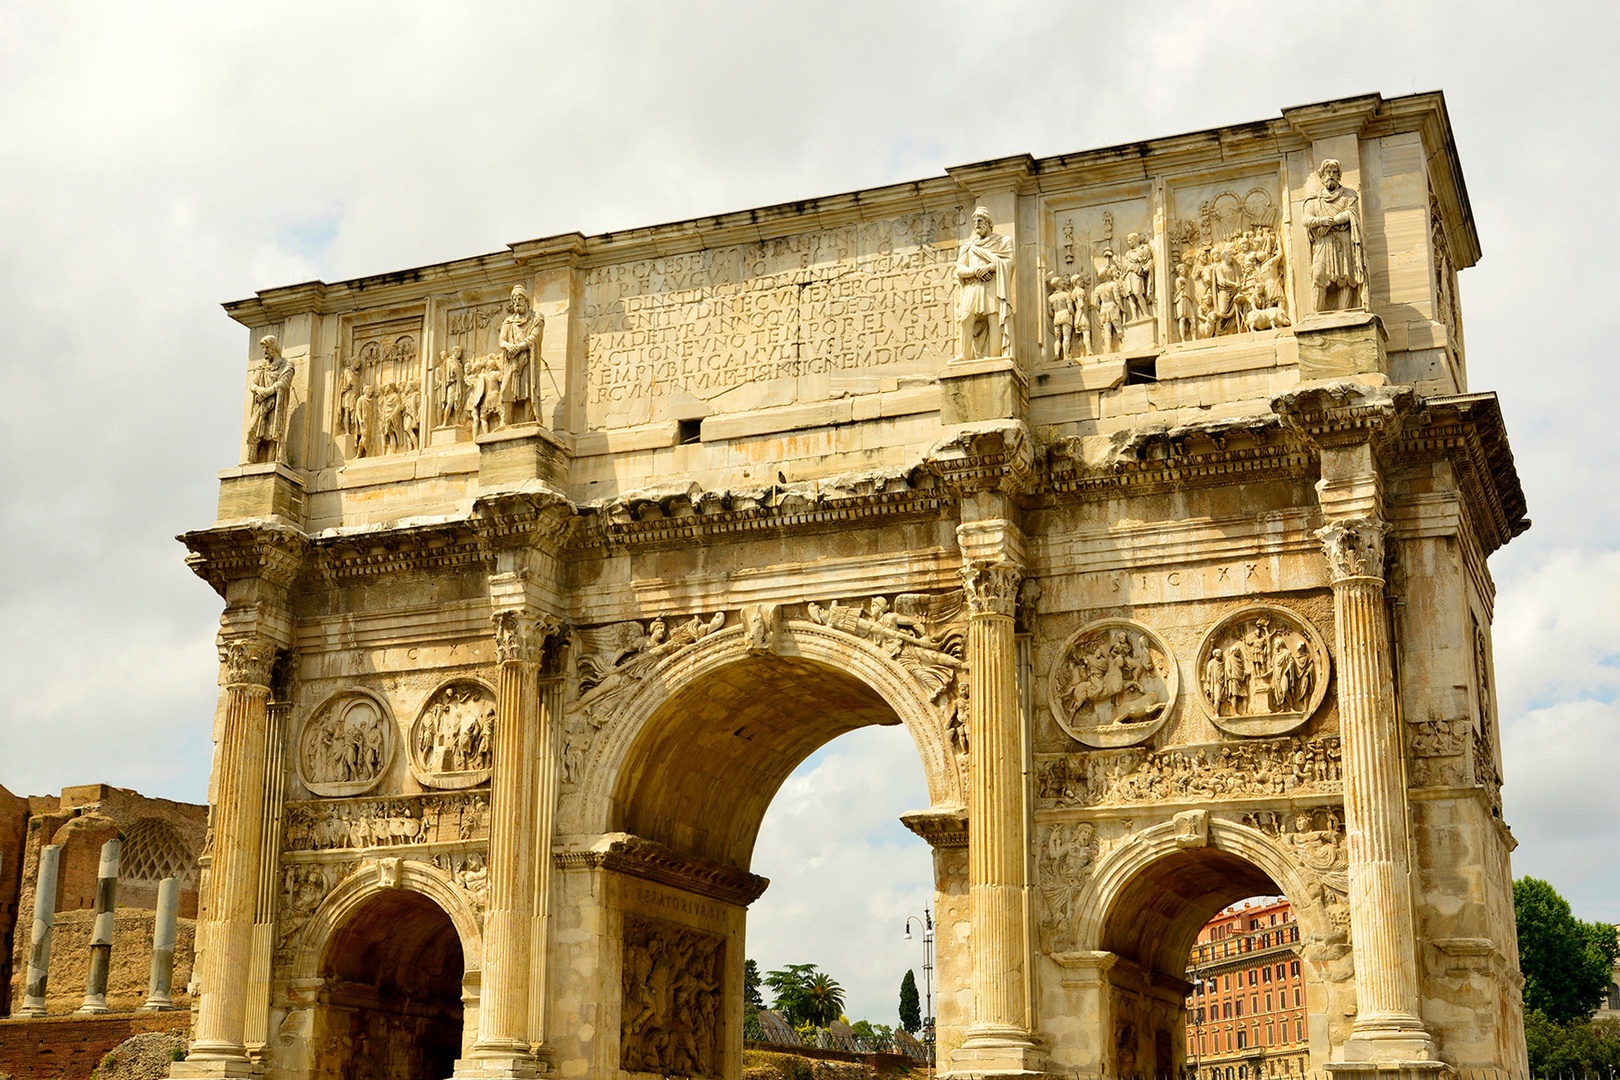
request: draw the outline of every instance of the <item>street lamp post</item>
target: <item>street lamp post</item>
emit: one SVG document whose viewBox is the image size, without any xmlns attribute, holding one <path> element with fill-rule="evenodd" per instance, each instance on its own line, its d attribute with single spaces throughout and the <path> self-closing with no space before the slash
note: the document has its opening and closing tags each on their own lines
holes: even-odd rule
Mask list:
<svg viewBox="0 0 1620 1080">
<path fill-rule="evenodd" d="M 912 940 L 912 922 L 918 922 L 923 930 L 924 949 L 925 993 L 924 1045 L 927 1055 L 927 1067 L 931 1077 L 934 1060 L 934 1029 L 935 1019 L 932 1006 L 932 981 L 934 938 L 934 926 L 930 910 L 925 908 L 923 917 L 908 916 L 905 923 L 904 940 Z"/>
</svg>

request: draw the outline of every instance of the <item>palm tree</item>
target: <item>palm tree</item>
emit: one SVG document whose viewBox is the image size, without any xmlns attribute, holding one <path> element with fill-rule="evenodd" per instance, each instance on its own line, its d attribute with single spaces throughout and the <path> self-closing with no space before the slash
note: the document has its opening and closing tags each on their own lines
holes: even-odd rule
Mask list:
<svg viewBox="0 0 1620 1080">
<path fill-rule="evenodd" d="M 825 973 L 816 972 L 803 988 L 803 1003 L 805 1019 L 820 1027 L 825 1027 L 842 1015 L 844 1004 L 844 992 L 841 986 Z"/>
</svg>

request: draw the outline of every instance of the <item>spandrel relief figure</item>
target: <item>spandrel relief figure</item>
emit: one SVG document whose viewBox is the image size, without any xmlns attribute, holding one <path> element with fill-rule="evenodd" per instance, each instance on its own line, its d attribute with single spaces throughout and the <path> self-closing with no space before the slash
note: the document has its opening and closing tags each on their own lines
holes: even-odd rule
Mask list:
<svg viewBox="0 0 1620 1080">
<path fill-rule="evenodd" d="M 393 726 L 380 702 L 366 694 L 341 694 L 322 706 L 305 726 L 299 744 L 298 766 L 303 784 L 316 794 L 333 796 L 362 794 L 376 785 L 392 761 Z"/>
<path fill-rule="evenodd" d="M 501 417 L 503 423 L 509 425 L 537 420 L 540 414 L 540 402 L 538 372 L 544 329 L 544 316 L 532 309 L 527 291 L 520 285 L 513 287 L 509 303 L 510 313 L 502 323 L 499 338 L 503 375 L 500 391 Z"/>
<path fill-rule="evenodd" d="M 1177 693 L 1178 675 L 1168 645 L 1146 628 L 1124 619 L 1109 619 L 1090 624 L 1068 640 L 1053 667 L 1048 684 L 1049 706 L 1061 727 L 1086 745 L 1105 747 L 1131 745 L 1150 737 L 1166 720 Z"/>
<path fill-rule="evenodd" d="M 292 382 L 294 372 L 293 365 L 283 355 L 275 335 L 266 335 L 259 342 L 264 358 L 250 386 L 251 403 L 246 445 L 246 455 L 248 463 L 285 462 L 285 443 Z"/>
<path fill-rule="evenodd" d="M 1014 246 L 1010 238 L 994 232 L 990 212 L 983 206 L 974 209 L 972 235 L 962 242 L 956 267 L 959 290 L 956 309 L 959 329 L 958 360 L 967 360 L 1006 356 L 1009 352 L 1012 310 L 1011 299 Z"/>
<path fill-rule="evenodd" d="M 1316 312 L 1365 307 L 1365 256 L 1357 193 L 1341 183 L 1342 170 L 1339 161 L 1330 158 L 1323 161 L 1316 172 L 1322 186 L 1304 201 L 1304 222 L 1311 244 L 1313 294 Z"/>
<path fill-rule="evenodd" d="M 1320 705 L 1324 693 L 1327 656 L 1324 644 L 1311 626 L 1298 616 L 1281 608 L 1250 608 L 1220 622 L 1207 636 L 1200 652 L 1200 688 L 1206 709 L 1218 727 L 1239 734 L 1280 734 L 1300 726 Z"/>
<path fill-rule="evenodd" d="M 964 595 L 960 589 L 941 594 L 898 594 L 892 602 L 882 596 L 871 597 L 864 608 L 844 605 L 835 600 L 825 607 L 813 601 L 806 606 L 811 621 L 873 642 L 921 683 L 933 701 L 938 701 L 951 689 L 965 657 L 965 636 L 957 621 L 962 613 Z"/>
</svg>

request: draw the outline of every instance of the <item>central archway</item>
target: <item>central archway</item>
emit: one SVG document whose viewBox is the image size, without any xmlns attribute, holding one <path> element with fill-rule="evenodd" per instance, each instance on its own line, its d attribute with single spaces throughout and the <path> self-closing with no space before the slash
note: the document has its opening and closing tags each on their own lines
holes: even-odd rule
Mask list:
<svg viewBox="0 0 1620 1080">
<path fill-rule="evenodd" d="M 594 879 L 566 872 L 560 893 L 563 909 L 587 909 L 603 897 L 603 910 L 587 918 L 607 931 L 601 962 L 598 1065 L 605 1070 L 727 1077 L 740 1075 L 747 907 L 767 884 L 749 873 L 759 829 L 771 802 L 795 768 L 826 743 L 860 727 L 904 725 L 913 738 L 934 806 L 955 804 L 961 792 L 960 766 L 949 746 L 941 702 L 915 676 L 867 640 L 794 619 L 776 629 L 765 649 L 740 630 L 718 632 L 649 674 L 637 692 L 622 704 L 591 751 L 574 810 L 601 855 L 559 865 L 596 872 Z"/>
<path fill-rule="evenodd" d="M 465 966 L 460 938 L 451 918 L 435 902 L 417 892 L 395 889 L 376 893 L 355 907 L 330 938 L 319 970 L 323 980 L 315 1021 L 316 1061 L 311 1080 L 441 1080 L 452 1073 L 462 1048 L 463 1024 L 461 993 Z"/>
</svg>

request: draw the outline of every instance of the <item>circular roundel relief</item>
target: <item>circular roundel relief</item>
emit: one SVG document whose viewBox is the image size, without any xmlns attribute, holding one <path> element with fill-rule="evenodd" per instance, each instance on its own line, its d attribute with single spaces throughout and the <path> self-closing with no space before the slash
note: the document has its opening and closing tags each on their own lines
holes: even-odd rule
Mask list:
<svg viewBox="0 0 1620 1080">
<path fill-rule="evenodd" d="M 411 729 L 410 765 L 414 777 L 426 786 L 453 789 L 472 787 L 488 780 L 491 770 L 496 701 L 495 693 L 480 681 L 459 678 L 443 685 L 430 696 Z"/>
<path fill-rule="evenodd" d="M 384 701 L 367 691 L 348 690 L 327 699 L 304 726 L 298 745 L 298 770 L 303 784 L 316 795 L 345 796 L 363 794 L 377 785 L 392 763 L 395 739 L 394 725 Z"/>
<path fill-rule="evenodd" d="M 1136 745 L 1148 739 L 1165 724 L 1179 691 L 1179 673 L 1171 650 L 1161 637 L 1144 626 L 1127 619 L 1106 619 L 1087 624 L 1068 639 L 1054 665 L 1048 684 L 1048 704 L 1063 730 L 1085 745 L 1102 748 Z"/>
<path fill-rule="evenodd" d="M 1217 623 L 1205 637 L 1198 653 L 1198 683 L 1203 705 L 1216 726 L 1232 734 L 1262 736 L 1283 734 L 1299 728 L 1321 705 L 1328 682 L 1330 659 L 1325 643 L 1310 622 L 1289 610 L 1269 605 L 1244 608 Z"/>
</svg>

